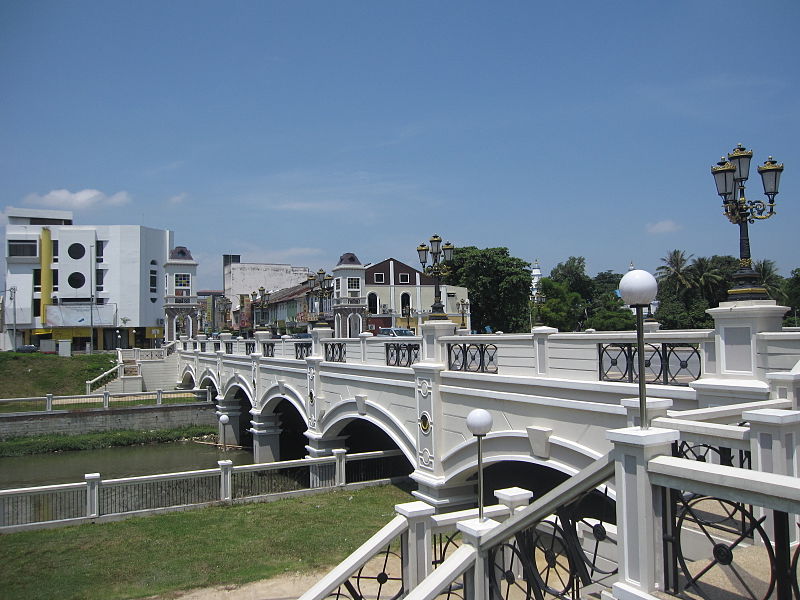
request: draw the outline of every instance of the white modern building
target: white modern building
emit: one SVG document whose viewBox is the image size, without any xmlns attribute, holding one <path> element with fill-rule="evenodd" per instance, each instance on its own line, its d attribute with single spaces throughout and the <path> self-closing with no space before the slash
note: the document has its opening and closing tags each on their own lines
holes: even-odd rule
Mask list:
<svg viewBox="0 0 800 600">
<path fill-rule="evenodd" d="M 14 290 L 13 299 L 7 291 L 4 301 L 2 348 L 7 349 L 24 344 L 40 344 L 42 340 L 72 340 L 73 348 L 83 350 L 91 343 L 93 349 L 139 346 L 144 347 L 159 345 L 164 338 L 165 296 L 182 296 L 181 304 L 191 303 L 197 264 L 185 248 L 174 248 L 172 231 L 132 225 L 74 225 L 72 212 L 8 207 L 6 211 L 6 290 Z"/>
</svg>

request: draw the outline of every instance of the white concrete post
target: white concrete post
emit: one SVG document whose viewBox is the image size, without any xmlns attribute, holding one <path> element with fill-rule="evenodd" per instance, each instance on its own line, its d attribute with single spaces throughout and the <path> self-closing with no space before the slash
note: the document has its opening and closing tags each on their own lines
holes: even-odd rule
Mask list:
<svg viewBox="0 0 800 600">
<path fill-rule="evenodd" d="M 663 588 L 663 546 L 661 533 L 663 505 L 659 489 L 651 485 L 647 469 L 648 461 L 658 455 L 671 454 L 671 443 L 679 439 L 678 431 L 650 427 L 650 429 L 628 428 L 607 431 L 607 437 L 615 446 L 615 472 L 618 542 L 619 578 L 612 588 L 615 599 L 650 598 L 651 593 Z"/>
<path fill-rule="evenodd" d="M 156 405 L 161 405 L 163 400 L 163 390 L 159 389 L 156 392 Z"/>
<path fill-rule="evenodd" d="M 361 353 L 361 362 L 366 364 L 367 360 L 367 339 L 374 337 L 370 331 L 366 331 L 359 333 L 359 338 Z"/>
<path fill-rule="evenodd" d="M 217 462 L 220 468 L 220 500 L 225 501 L 231 501 L 232 497 L 232 460 L 222 460 Z"/>
<path fill-rule="evenodd" d="M 415 501 L 396 505 L 395 511 L 406 518 L 408 525 L 407 533 L 403 535 L 404 550 L 402 554 L 403 558 L 404 589 L 410 591 L 419 585 L 431 571 L 431 531 L 428 518 L 436 512 L 434 507 L 422 501 Z"/>
<path fill-rule="evenodd" d="M 800 411 L 769 409 L 760 409 L 743 412 L 743 419 L 750 422 L 750 437 L 752 464 L 753 469 L 765 472 L 794 477 L 798 477 L 798 445 L 800 441 Z M 760 509 L 759 513 L 768 515 L 764 525 L 770 539 L 775 540 L 773 511 Z M 789 533 L 790 545 L 798 541 L 797 515 L 789 515 L 790 529 Z"/>
<path fill-rule="evenodd" d="M 335 458 L 335 486 L 344 486 L 346 483 L 346 457 L 347 451 L 344 449 L 338 448 L 331 451 Z"/>
<path fill-rule="evenodd" d="M 502 504 L 508 508 L 511 518 L 518 511 L 522 510 L 529 505 L 530 501 L 533 496 L 533 492 L 519 487 L 514 487 L 506 488 L 495 491 L 495 496 Z M 504 550 L 504 565 L 514 565 L 514 575 L 519 579 L 523 579 L 523 566 L 520 560 L 514 560 L 513 550 L 509 547 L 505 545 Z"/>
<path fill-rule="evenodd" d="M 656 398 L 647 397 L 646 404 L 647 417 L 649 422 L 658 417 L 666 417 L 668 409 L 672 408 L 673 402 L 671 399 Z M 640 399 L 636 397 L 634 398 L 625 398 L 621 399 L 621 404 L 626 410 L 626 423 L 628 427 L 639 427 L 641 423 L 640 414 Z"/>
<path fill-rule="evenodd" d="M 103 408 L 108 409 L 110 404 L 110 394 L 108 390 L 104 390 L 103 395 Z"/>
<path fill-rule="evenodd" d="M 101 476 L 100 473 L 91 473 L 84 476 L 87 486 L 86 511 L 87 517 L 99 517 L 99 488 L 101 480 Z"/>
<path fill-rule="evenodd" d="M 207 386 L 206 391 L 206 400 L 209 404 L 213 402 L 212 392 L 212 388 Z"/>
<path fill-rule="evenodd" d="M 489 600 L 490 596 L 489 589 L 489 576 L 491 567 L 488 563 L 488 551 L 478 553 L 474 567 L 466 572 L 465 593 L 465 598 L 472 600 Z M 496 521 L 491 519 L 480 520 L 476 518 L 457 523 L 457 528 L 462 534 L 464 543 L 477 547 L 480 536 L 500 524 Z"/>
<path fill-rule="evenodd" d="M 249 412 L 252 416 L 251 422 L 252 426 L 249 430 L 253 437 L 253 463 L 262 463 L 275 462 L 280 460 L 280 443 L 281 423 L 279 414 L 262 415 L 257 409 L 253 409 Z"/>
<path fill-rule="evenodd" d="M 287 343 L 291 338 L 292 337 L 288 335 L 284 335 L 282 336 L 281 337 L 281 356 L 283 357 L 287 357 L 287 354 L 286 349 Z M 293 358 L 293 355 L 292 357 L 289 358 Z"/>
<path fill-rule="evenodd" d="M 49 392 L 46 396 L 46 412 L 51 412 L 53 409 L 53 394 Z"/>
</svg>

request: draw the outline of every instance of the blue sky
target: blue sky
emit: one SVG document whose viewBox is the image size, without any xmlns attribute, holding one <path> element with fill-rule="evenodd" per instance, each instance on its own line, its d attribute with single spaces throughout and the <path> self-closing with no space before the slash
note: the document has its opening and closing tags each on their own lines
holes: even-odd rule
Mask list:
<svg viewBox="0 0 800 600">
<path fill-rule="evenodd" d="M 416 265 L 415 246 L 436 232 L 457 245 L 503 246 L 528 261 L 539 259 L 545 272 L 571 255 L 586 257 L 590 274 L 607 269 L 624 272 L 629 262 L 653 271 L 674 247 L 696 256 L 738 253 L 738 230 L 723 217 L 709 167 L 740 141 L 755 152 L 748 197 L 763 198 L 755 167 L 772 155 L 785 164 L 777 217 L 750 226 L 753 257 L 775 259 L 783 275 L 800 265 L 797 238 L 800 222 L 799 1 L 769 2 L 397 2 L 1 1 L 0 13 L 0 206 L 73 208 L 78 224 L 138 224 L 175 230 L 176 244 L 187 245 L 200 262 L 199 287 L 220 288 L 222 253 L 239 253 L 245 262 L 279 262 L 330 270 L 342 252 L 354 251 L 364 263 L 391 256 Z"/>
</svg>

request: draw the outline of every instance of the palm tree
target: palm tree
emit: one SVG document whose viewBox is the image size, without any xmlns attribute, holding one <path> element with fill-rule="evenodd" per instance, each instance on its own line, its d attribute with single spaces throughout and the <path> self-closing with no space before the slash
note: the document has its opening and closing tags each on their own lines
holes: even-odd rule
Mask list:
<svg viewBox="0 0 800 600">
<path fill-rule="evenodd" d="M 691 289 L 694 285 L 689 268 L 689 260 L 693 255 L 688 255 L 683 251 L 675 249 L 666 256 L 661 259 L 664 264 L 656 268 L 656 276 L 659 281 L 673 287 L 676 293 L 682 294 Z"/>
<path fill-rule="evenodd" d="M 774 261 L 770 259 L 754 260 L 753 267 L 759 277 L 759 284 L 766 289 L 769 297 L 779 302 L 786 302 L 786 296 L 783 287 L 783 277 L 779 275 L 777 267 Z"/>
<path fill-rule="evenodd" d="M 716 293 L 718 285 L 724 280 L 724 277 L 719 269 L 715 267 L 711 259 L 706 257 L 698 257 L 693 260 L 689 268 L 692 280 L 710 306 L 716 305 Z"/>
</svg>

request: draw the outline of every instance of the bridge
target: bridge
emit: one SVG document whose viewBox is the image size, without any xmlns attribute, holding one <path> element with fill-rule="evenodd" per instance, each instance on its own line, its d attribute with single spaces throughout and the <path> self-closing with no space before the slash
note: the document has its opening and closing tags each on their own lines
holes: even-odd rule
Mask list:
<svg viewBox="0 0 800 600">
<path fill-rule="evenodd" d="M 636 373 L 635 332 L 599 332 L 563 333 L 541 326 L 524 335 L 470 335 L 450 321 L 428 321 L 417 338 L 380 338 L 364 332 L 356 338 L 334 338 L 330 328 L 313 329 L 311 339 L 273 338 L 257 332 L 254 339 L 235 339 L 223 333 L 219 339 L 180 339 L 178 376 L 181 386 L 207 388 L 215 395 L 218 415 L 228 415 L 228 423 L 219 427 L 229 442 L 253 446 L 255 462 L 327 456 L 340 447 L 353 451 L 400 449 L 407 460 L 408 472 L 417 485 L 416 496 L 441 512 L 474 505 L 477 463 L 476 442 L 467 429 L 466 417 L 473 408 L 484 408 L 493 415 L 494 427 L 483 443 L 488 492 L 509 486 L 532 487 L 537 498 L 613 450 L 606 432 L 638 424 L 638 377 L 647 379 L 649 414 L 655 419 L 710 422 L 728 406 L 740 415 L 746 408 L 798 409 L 800 394 L 800 328 L 783 329 L 780 322 L 786 309 L 768 301 L 726 303 L 710 311 L 715 320 L 715 329 L 688 331 L 660 331 L 652 324 L 646 334 L 646 373 Z M 613 484 L 608 487 L 612 500 L 616 494 Z"/>
</svg>

